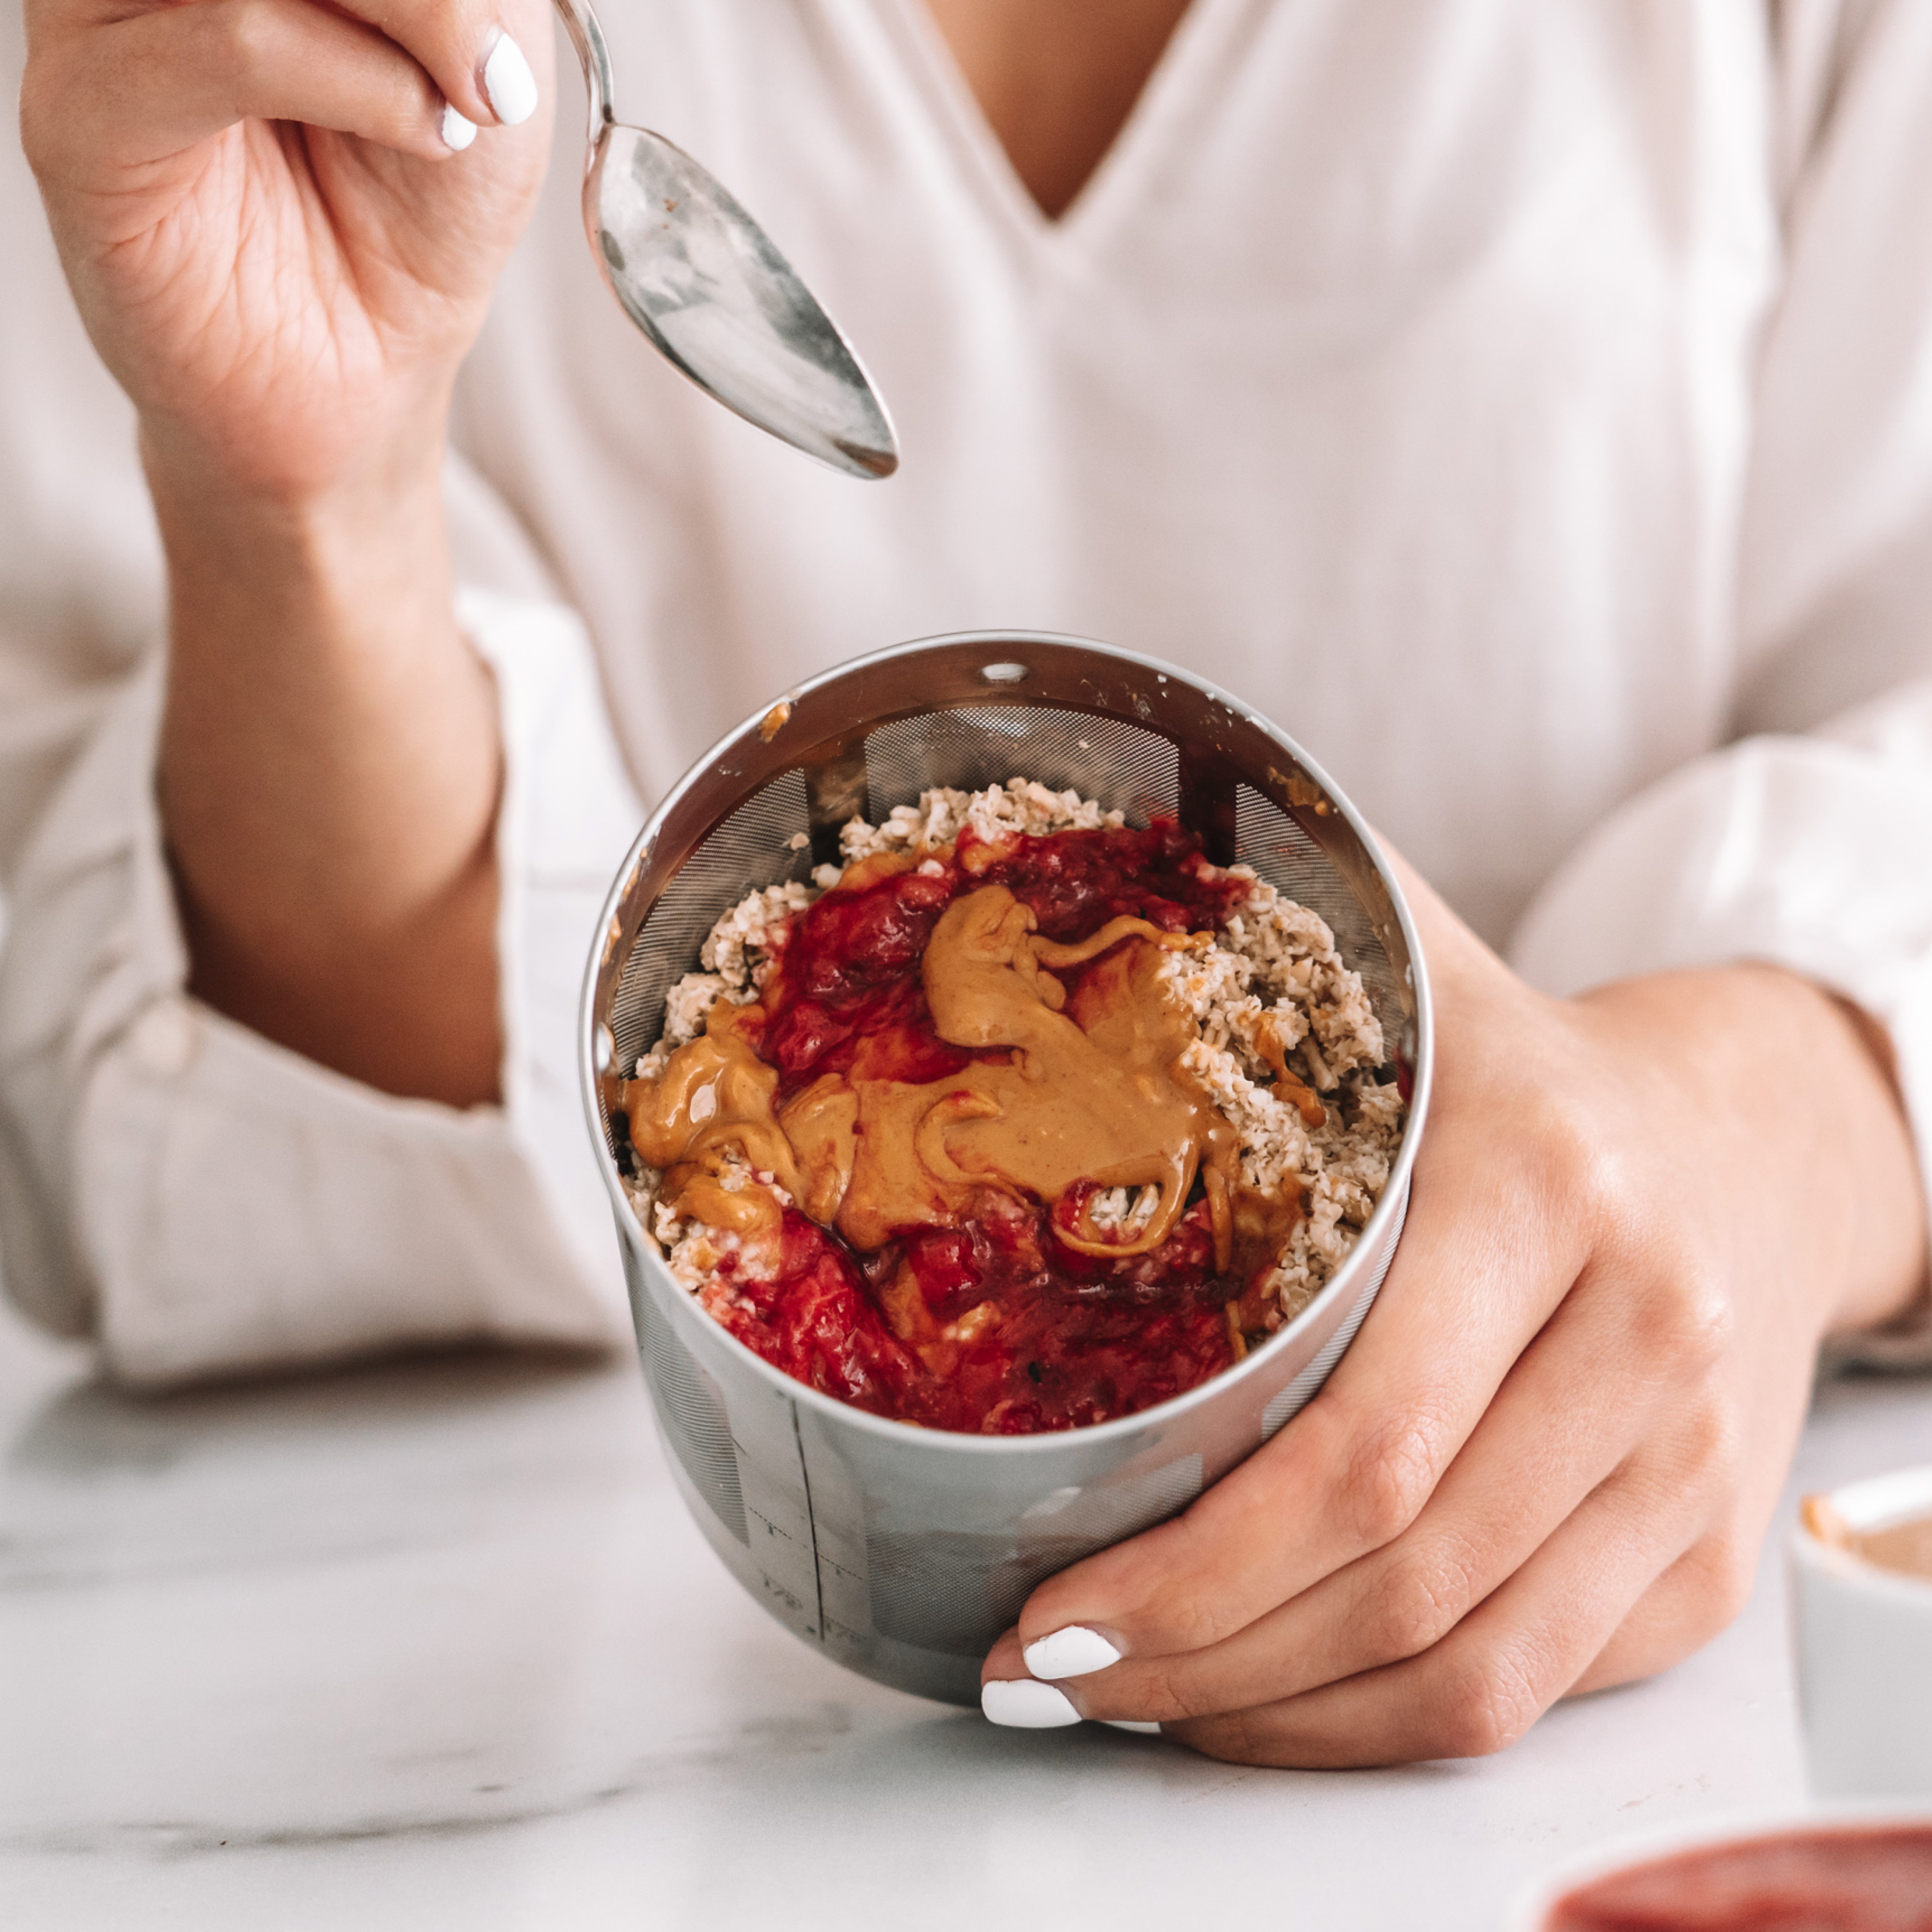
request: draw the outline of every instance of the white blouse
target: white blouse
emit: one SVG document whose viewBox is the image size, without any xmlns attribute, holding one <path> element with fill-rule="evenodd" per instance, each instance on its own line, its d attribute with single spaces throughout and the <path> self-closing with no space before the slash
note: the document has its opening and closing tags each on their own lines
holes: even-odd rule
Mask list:
<svg viewBox="0 0 1932 1932">
<path fill-rule="evenodd" d="M 1932 8 L 1908 0 L 1196 0 L 1112 152 L 1061 220 L 1039 214 L 991 134 L 918 0 L 610 0 L 620 116 L 658 128 L 703 158 L 760 218 L 858 345 L 896 415 L 905 460 L 896 479 L 863 486 L 820 470 L 711 405 L 652 356 L 598 281 L 578 216 L 583 119 L 568 65 L 550 182 L 462 380 L 452 482 L 470 636 L 498 669 L 510 778 L 502 814 L 505 1104 L 465 1113 L 385 1097 L 296 1058 L 190 1000 L 152 802 L 160 566 L 124 404 L 88 355 L 17 154 L 0 171 L 0 234 L 11 283 L 0 317 L 0 866 L 10 923 L 0 970 L 0 1232 L 10 1293 L 42 1322 L 92 1336 L 114 1373 L 146 1382 L 464 1335 L 615 1341 L 626 1329 L 612 1236 L 574 1087 L 573 1008 L 598 903 L 644 808 L 710 741 L 804 674 L 902 637 L 1000 625 L 1082 632 L 1182 663 L 1237 691 L 1305 743 L 1388 836 L 1532 980 L 1558 991 L 1669 966 L 1763 957 L 1842 989 L 1892 1028 L 1922 1145 L 1932 1149 Z"/>
</svg>

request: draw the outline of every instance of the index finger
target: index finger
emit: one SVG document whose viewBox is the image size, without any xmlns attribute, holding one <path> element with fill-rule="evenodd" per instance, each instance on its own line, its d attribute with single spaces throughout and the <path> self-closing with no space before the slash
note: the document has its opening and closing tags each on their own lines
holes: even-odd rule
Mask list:
<svg viewBox="0 0 1932 1932">
<path fill-rule="evenodd" d="M 328 0 L 314 8 L 321 16 L 344 16 L 376 30 L 416 61 L 449 105 L 475 126 L 518 125 L 529 119 L 539 104 L 539 87 L 535 70 L 513 28 L 533 46 L 543 20 L 527 0 Z M 27 11 L 31 38 L 53 38 L 78 32 L 136 32 L 152 15 L 179 14 L 175 7 L 131 8 L 107 0 L 31 0 Z M 246 22 L 228 31 L 248 45 L 256 36 Z M 272 8 L 260 8 L 266 34 Z"/>
</svg>

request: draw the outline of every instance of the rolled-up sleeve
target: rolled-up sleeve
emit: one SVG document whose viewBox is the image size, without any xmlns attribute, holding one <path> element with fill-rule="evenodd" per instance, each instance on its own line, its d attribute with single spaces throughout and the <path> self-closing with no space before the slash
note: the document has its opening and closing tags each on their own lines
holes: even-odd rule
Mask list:
<svg viewBox="0 0 1932 1932">
<path fill-rule="evenodd" d="M 1510 951 L 1526 977 L 1558 993 L 1646 972 L 1754 958 L 1787 966 L 1857 1003 L 1888 1030 L 1924 1173 L 1932 1177 L 1932 10 L 1905 0 L 1837 10 L 1834 34 L 1816 31 L 1834 9 L 1814 6 L 1802 52 L 1810 77 L 1786 94 L 1810 119 L 1780 142 L 1790 164 L 1785 285 L 1762 343 L 1752 466 L 1739 506 L 1738 740 L 1647 789 L 1602 824 L 1545 886 L 1519 927 Z M 1932 1366 L 1932 1341 L 1921 1323 L 1917 1339 L 1891 1354 Z"/>
<path fill-rule="evenodd" d="M 604 895 L 642 815 L 610 736 L 590 647 L 575 618 L 557 604 L 470 592 L 460 610 L 465 631 L 494 671 L 505 747 L 499 940 L 505 1046 L 502 1106 L 462 1110 L 383 1095 L 281 1049 L 187 995 L 187 964 L 152 786 L 163 674 L 158 653 L 126 685 L 48 807 L 15 872 L 0 979 L 0 1232 L 8 1291 L 44 1326 L 94 1339 L 108 1371 L 136 1384 L 321 1362 L 386 1348 L 482 1338 L 602 1347 L 628 1333 L 614 1241 L 575 1086 L 577 993 Z"/>
<path fill-rule="evenodd" d="M 1519 970 L 1546 990 L 1565 994 L 1636 974 L 1754 959 L 1783 964 L 1854 1000 L 1889 1030 L 1924 1170 L 1932 1174 L 1932 680 L 1804 736 L 1758 735 L 1688 766 L 1639 796 L 1600 827 L 1541 892 L 1510 949 Z"/>
</svg>

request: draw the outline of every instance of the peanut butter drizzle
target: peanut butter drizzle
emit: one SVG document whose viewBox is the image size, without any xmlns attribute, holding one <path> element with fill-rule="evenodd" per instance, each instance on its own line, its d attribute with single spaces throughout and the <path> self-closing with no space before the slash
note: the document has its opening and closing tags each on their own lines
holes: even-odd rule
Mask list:
<svg viewBox="0 0 1932 1932">
<path fill-rule="evenodd" d="M 1858 1534 L 1853 1546 L 1856 1552 L 1868 1562 L 1895 1572 L 1922 1578 L 1932 1578 L 1932 1518 L 1921 1519 Z"/>
<path fill-rule="evenodd" d="M 1054 1205 L 1077 1185 L 1159 1190 L 1159 1205 L 1131 1238 L 1107 1240 L 1085 1204 L 1054 1222 L 1058 1238 L 1076 1251 L 1108 1258 L 1141 1255 L 1167 1240 L 1201 1172 L 1209 1203 L 1217 1272 L 1228 1269 L 1238 1233 L 1244 1250 L 1297 1218 L 1300 1204 L 1238 1190 L 1239 1137 L 1180 1060 L 1197 1035 L 1194 1024 L 1160 976 L 1164 953 L 1198 943 L 1134 918 L 1118 918 L 1076 946 L 1037 938 L 1032 913 L 1003 886 L 986 886 L 956 899 L 938 923 L 921 964 L 935 1031 L 951 1044 L 989 1054 L 948 1078 L 921 1084 L 866 1077 L 862 1052 L 849 1076 L 825 1075 L 775 1112 L 777 1072 L 758 1059 L 746 1034 L 764 1021 L 760 1009 L 714 1006 L 704 1036 L 677 1050 L 658 1078 L 622 1083 L 633 1144 L 645 1161 L 665 1171 L 662 1196 L 676 1212 L 746 1230 L 776 1219 L 777 1204 L 763 1186 L 728 1192 L 720 1181 L 728 1148 L 774 1177 L 813 1219 L 836 1228 L 860 1252 L 875 1251 L 909 1226 L 956 1224 L 988 1189 Z M 1096 961 L 1070 1000 L 1053 971 Z"/>
<path fill-rule="evenodd" d="M 1056 1224 L 1060 1239 L 1078 1252 L 1126 1257 L 1155 1248 L 1172 1232 L 1204 1156 L 1218 1254 L 1232 1241 L 1231 1187 L 1239 1156 L 1234 1132 L 1177 1061 L 1195 1036 L 1192 1023 L 1156 978 L 1162 953 L 1190 943 L 1138 920 L 1117 919 L 1078 946 L 1057 946 L 1034 937 L 1033 914 L 1004 886 L 984 886 L 955 901 L 936 927 L 921 965 L 928 1003 L 939 1036 L 971 1050 L 1009 1049 L 1008 1061 L 980 1060 L 947 1079 L 922 1085 L 866 1080 L 855 1066 L 858 1136 L 852 1178 L 837 1220 L 839 1231 L 862 1250 L 883 1246 L 896 1228 L 921 1221 L 950 1223 L 969 1208 L 974 1192 L 990 1188 L 1055 1204 L 1075 1185 L 1160 1188 L 1160 1204 L 1137 1237 L 1106 1240 L 1085 1209 Z M 1064 990 L 1046 969 L 1082 964 L 1107 954 L 1084 980 L 1068 1012 Z"/>
<path fill-rule="evenodd" d="M 1315 1093 L 1287 1066 L 1286 1047 L 1274 1013 L 1264 1013 L 1255 1027 L 1253 1037 L 1255 1051 L 1271 1068 L 1276 1075 L 1276 1097 L 1296 1107 L 1305 1127 L 1317 1130 L 1327 1123 L 1325 1107 Z"/>
<path fill-rule="evenodd" d="M 740 1234 L 778 1226 L 782 1216 L 778 1202 L 767 1188 L 754 1183 L 728 1190 L 723 1184 L 728 1150 L 736 1147 L 750 1168 L 769 1172 L 796 1198 L 806 1196 L 791 1145 L 773 1116 L 778 1072 L 759 1058 L 747 1031 L 763 1024 L 763 1010 L 720 1000 L 711 1010 L 704 1035 L 676 1051 L 659 1077 L 622 1082 L 620 1101 L 628 1116 L 632 1144 L 647 1165 L 664 1170 L 660 1197 L 676 1212 Z"/>
<path fill-rule="evenodd" d="M 1813 1496 L 1803 1498 L 1800 1513 L 1806 1528 L 1816 1539 L 1878 1566 L 1909 1576 L 1932 1580 L 1932 1516 L 1922 1516 L 1876 1529 L 1856 1529 L 1826 1496 Z"/>
</svg>

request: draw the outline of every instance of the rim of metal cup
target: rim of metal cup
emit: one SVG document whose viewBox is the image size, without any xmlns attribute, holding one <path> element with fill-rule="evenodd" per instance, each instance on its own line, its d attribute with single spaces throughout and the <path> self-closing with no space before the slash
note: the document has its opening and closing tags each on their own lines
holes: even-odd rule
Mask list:
<svg viewBox="0 0 1932 1932">
<path fill-rule="evenodd" d="M 1238 1362 L 1180 1394 L 1142 1410 L 1076 1430 L 999 1437 L 928 1430 L 838 1401 L 773 1367 L 704 1314 L 681 1288 L 674 1299 L 678 1319 L 699 1322 L 731 1341 L 744 1365 L 775 1391 L 837 1423 L 902 1443 L 911 1440 L 976 1455 L 1046 1455 L 1064 1450 L 1070 1437 L 1101 1444 L 1222 1397 L 1352 1289 L 1362 1261 L 1404 1208 L 1429 1106 L 1433 1067 L 1433 1003 L 1422 947 L 1405 896 L 1370 826 L 1318 762 L 1270 719 L 1210 682 L 1174 664 L 1075 634 L 1002 629 L 943 634 L 910 640 L 849 659 L 798 684 L 761 706 L 696 759 L 652 812 L 628 851 L 603 904 L 586 968 L 578 1012 L 580 1092 L 602 1178 L 621 1226 L 629 1228 L 645 1261 L 664 1267 L 658 1246 L 639 1222 L 608 1144 L 599 1103 L 597 998 L 600 981 L 623 940 L 622 909 L 664 826 L 686 797 L 743 745 L 768 740 L 802 698 L 880 665 L 925 652 L 982 648 L 989 652 L 981 703 L 1025 702 L 1026 668 L 994 655 L 995 652 L 1070 646 L 1101 654 L 1159 680 L 1178 680 L 1274 741 L 1315 784 L 1358 838 L 1388 897 L 1409 958 L 1415 1047 L 1402 1138 L 1381 1198 L 1342 1264 L 1294 1319 Z M 889 712 L 873 722 L 875 728 L 904 712 Z"/>
</svg>

